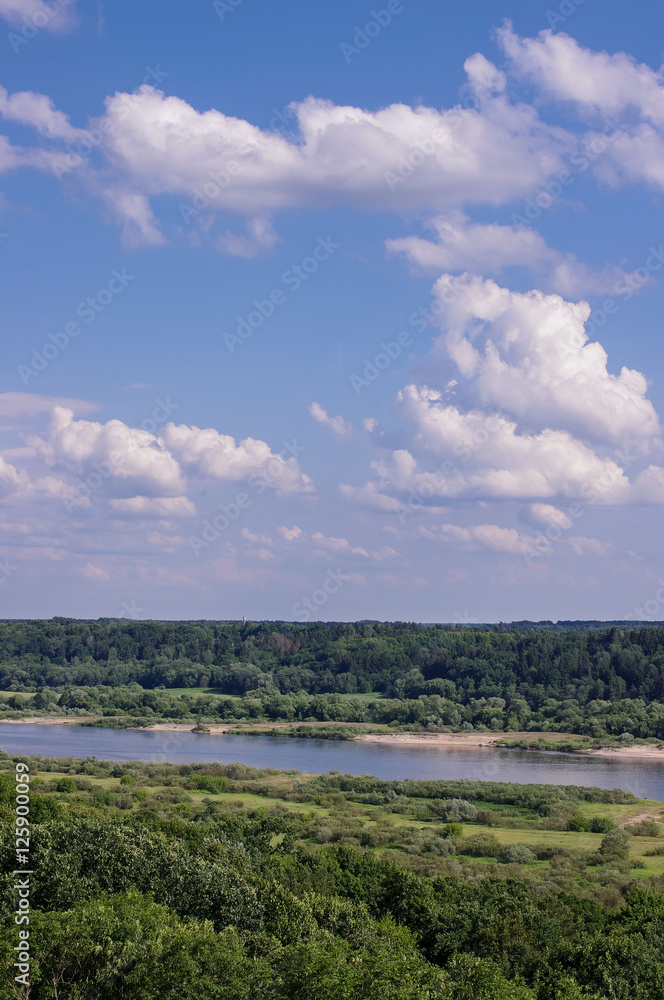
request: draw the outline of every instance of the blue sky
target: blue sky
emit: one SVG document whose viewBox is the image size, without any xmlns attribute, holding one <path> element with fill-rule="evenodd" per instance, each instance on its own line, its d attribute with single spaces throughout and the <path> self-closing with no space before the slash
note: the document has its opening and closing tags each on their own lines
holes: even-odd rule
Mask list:
<svg viewBox="0 0 664 1000">
<path fill-rule="evenodd" d="M 0 222 L 5 336 L 0 404 L 0 594 L 3 617 L 98 617 L 470 620 L 664 617 L 661 523 L 664 481 L 661 321 L 664 254 L 664 83 L 658 9 L 651 3 L 475 4 L 469 9 L 420 0 L 384 4 L 278 5 L 259 0 L 178 5 L 0 0 L 0 45 L 5 47 L 0 85 Z"/>
</svg>

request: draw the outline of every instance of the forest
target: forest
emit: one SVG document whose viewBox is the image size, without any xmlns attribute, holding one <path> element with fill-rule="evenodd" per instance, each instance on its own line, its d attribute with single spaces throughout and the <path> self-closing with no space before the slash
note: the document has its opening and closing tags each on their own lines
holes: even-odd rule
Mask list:
<svg viewBox="0 0 664 1000">
<path fill-rule="evenodd" d="M 566 732 L 595 738 L 664 739 L 664 626 L 552 630 L 547 625 L 435 626 L 401 623 L 161 622 L 102 620 L 95 622 L 54 619 L 46 621 L 0 623 L 0 700 L 6 719 L 37 713 L 91 716 L 115 725 L 124 718 L 133 724 L 163 720 L 324 722 L 407 727 L 432 730 L 525 731 Z"/>
<path fill-rule="evenodd" d="M 258 997 L 278 1000 L 500 1000 L 659 1000 L 664 990 L 664 855 L 660 803 L 638 800 L 628 793 L 591 788 L 456 781 L 384 781 L 368 776 L 254 770 L 242 764 L 179 765 L 0 755 L 0 873 L 3 917 L 0 926 L 0 954 L 4 969 L 0 1000 L 169 1000 L 233 1000 Z M 17 943 L 14 832 L 15 763 L 30 770 L 30 989 L 11 981 Z"/>
</svg>

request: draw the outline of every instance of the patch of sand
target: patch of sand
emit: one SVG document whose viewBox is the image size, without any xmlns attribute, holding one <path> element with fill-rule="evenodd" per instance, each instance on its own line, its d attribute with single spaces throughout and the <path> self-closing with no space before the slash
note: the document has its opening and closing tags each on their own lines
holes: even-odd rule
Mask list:
<svg viewBox="0 0 664 1000">
<path fill-rule="evenodd" d="M 528 737 L 536 738 L 539 734 L 511 733 L 507 734 L 495 733 L 465 733 L 425 734 L 396 733 L 392 734 L 372 734 L 356 736 L 355 740 L 362 741 L 401 745 L 422 745 L 446 747 L 472 747 L 493 746 L 509 737 L 516 739 Z"/>
<path fill-rule="evenodd" d="M 611 747 L 586 751 L 588 755 L 600 756 L 613 758 L 626 759 L 634 758 L 639 759 L 647 759 L 664 760 L 664 744 L 659 745 L 643 745 Z"/>
<path fill-rule="evenodd" d="M 559 739 L 568 739 L 580 738 L 571 734 L 527 732 L 523 733 L 510 732 L 506 733 L 411 734 L 405 733 L 361 735 L 354 738 L 357 740 L 395 745 L 423 745 L 443 748 L 486 747 L 494 747 L 498 744 L 503 746 L 514 740 Z M 664 744 L 658 745 L 622 746 L 591 750 L 579 750 L 574 752 L 590 755 L 609 757 L 615 759 L 647 759 L 664 760 Z"/>
</svg>

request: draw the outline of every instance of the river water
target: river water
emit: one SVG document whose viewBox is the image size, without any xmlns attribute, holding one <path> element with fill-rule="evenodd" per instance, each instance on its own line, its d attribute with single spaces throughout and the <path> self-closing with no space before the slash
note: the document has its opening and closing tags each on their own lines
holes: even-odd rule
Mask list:
<svg viewBox="0 0 664 1000">
<path fill-rule="evenodd" d="M 664 768 L 661 763 L 647 760 L 617 760 L 573 754 L 486 748 L 451 749 L 428 746 L 388 745 L 349 741 L 309 740 L 262 736 L 199 735 L 188 732 L 147 732 L 58 725 L 14 725 L 0 722 L 0 748 L 10 752 L 60 757 L 95 757 L 106 760 L 133 760 L 180 763 L 217 761 L 227 763 L 239 761 L 256 768 L 294 769 L 311 773 L 323 773 L 333 770 L 357 775 L 371 774 L 384 779 L 462 779 L 530 783 L 571 784 L 623 789 L 641 797 L 664 800 Z"/>
</svg>

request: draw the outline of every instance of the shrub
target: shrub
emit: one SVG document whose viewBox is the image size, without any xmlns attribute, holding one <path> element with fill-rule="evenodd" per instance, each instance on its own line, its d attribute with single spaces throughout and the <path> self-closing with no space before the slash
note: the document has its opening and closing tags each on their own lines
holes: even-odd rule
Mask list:
<svg viewBox="0 0 664 1000">
<path fill-rule="evenodd" d="M 463 826 L 459 823 L 448 823 L 443 827 L 442 832 L 443 836 L 448 837 L 461 837 L 463 834 Z"/>
<path fill-rule="evenodd" d="M 478 810 L 473 804 L 463 799 L 453 798 L 452 799 L 444 800 L 438 806 L 442 819 L 449 822 L 472 821 L 477 818 Z"/>
<path fill-rule="evenodd" d="M 607 834 L 602 840 L 600 847 L 599 852 L 603 857 L 612 856 L 623 859 L 627 857 L 631 840 L 631 836 L 629 832 L 623 829 L 614 829 Z"/>
<path fill-rule="evenodd" d="M 567 827 L 569 831 L 582 832 L 588 832 L 591 828 L 591 822 L 589 818 L 580 814 L 574 814 L 568 821 Z"/>
<path fill-rule="evenodd" d="M 658 837 L 661 832 L 661 828 L 658 823 L 651 819 L 649 820 L 645 820 L 629 826 L 629 831 L 632 835 L 637 836 Z"/>
<path fill-rule="evenodd" d="M 501 856 L 503 852 L 503 847 L 495 836 L 491 834 L 481 834 L 462 840 L 457 846 L 457 850 L 461 854 L 473 857 L 490 857 L 497 858 Z"/>
<path fill-rule="evenodd" d="M 71 793 L 76 792 L 77 788 L 74 779 L 68 776 L 64 776 L 57 782 L 56 789 L 58 792 Z"/>
<path fill-rule="evenodd" d="M 528 864 L 536 861 L 536 855 L 524 844 L 517 843 L 507 847 L 504 852 L 503 859 L 506 863 Z"/>
<path fill-rule="evenodd" d="M 206 791 L 213 794 L 228 792 L 230 788 L 229 781 L 224 777 L 205 774 L 194 774 L 189 780 L 189 784 L 192 789 Z"/>
<path fill-rule="evenodd" d="M 610 818 L 598 816 L 592 818 L 590 825 L 591 832 L 596 833 L 608 833 L 614 829 L 614 823 Z"/>
<path fill-rule="evenodd" d="M 136 779 L 132 775 L 128 774 L 124 774 L 120 779 L 120 785 L 129 785 L 136 784 Z"/>
<path fill-rule="evenodd" d="M 430 851 L 435 854 L 441 857 L 448 857 L 456 852 L 456 847 L 454 841 L 448 837 L 439 838 L 433 840 L 430 845 Z"/>
</svg>

